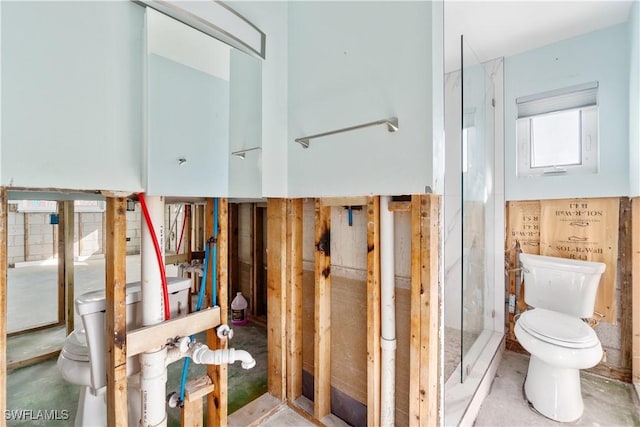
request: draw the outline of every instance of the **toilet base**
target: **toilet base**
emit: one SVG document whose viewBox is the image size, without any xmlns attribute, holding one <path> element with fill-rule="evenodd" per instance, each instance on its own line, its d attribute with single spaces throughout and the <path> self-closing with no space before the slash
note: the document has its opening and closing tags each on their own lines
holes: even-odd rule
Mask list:
<svg viewBox="0 0 640 427">
<path fill-rule="evenodd" d="M 106 401 L 106 388 L 102 388 L 96 395 L 92 394 L 90 386 L 81 386 L 77 409 L 74 424 L 75 427 L 92 427 L 107 426 Z M 127 406 L 129 426 L 139 426 L 141 415 L 140 386 L 139 373 L 126 378 L 128 383 L 127 388 L 128 399 Z"/>
<path fill-rule="evenodd" d="M 74 425 L 75 427 L 96 426 L 101 426 L 106 425 L 106 404 L 105 400 L 106 396 L 104 393 L 99 393 L 95 395 L 91 393 L 90 387 L 86 386 L 81 386 L 80 391 L 80 396 L 78 402 L 78 407 L 76 413 Z"/>
<path fill-rule="evenodd" d="M 539 413 L 553 420 L 561 422 L 570 422 L 575 421 L 581 417 L 584 407 L 582 397 L 579 370 L 571 368 L 561 368 L 549 365 L 537 357 L 531 355 L 524 388 L 527 399 Z"/>
</svg>

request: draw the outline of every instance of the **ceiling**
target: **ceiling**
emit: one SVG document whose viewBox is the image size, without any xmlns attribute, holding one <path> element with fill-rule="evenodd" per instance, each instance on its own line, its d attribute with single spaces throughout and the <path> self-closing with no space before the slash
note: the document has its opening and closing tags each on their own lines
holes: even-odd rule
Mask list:
<svg viewBox="0 0 640 427">
<path fill-rule="evenodd" d="M 459 69 L 460 34 L 463 34 L 481 62 L 500 57 L 512 55 L 627 21 L 632 1 L 601 0 L 565 1 L 484 1 L 478 0 L 470 1 L 444 0 L 445 42 L 445 72 Z"/>
</svg>

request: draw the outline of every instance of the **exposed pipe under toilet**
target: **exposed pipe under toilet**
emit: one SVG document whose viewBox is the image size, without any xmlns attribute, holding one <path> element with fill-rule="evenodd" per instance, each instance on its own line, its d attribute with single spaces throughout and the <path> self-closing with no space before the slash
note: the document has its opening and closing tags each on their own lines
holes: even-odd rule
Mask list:
<svg viewBox="0 0 640 427">
<path fill-rule="evenodd" d="M 381 264 L 380 268 L 381 280 L 381 402 L 381 426 L 386 427 L 395 426 L 395 367 L 396 345 L 395 293 L 394 248 L 394 214 L 389 209 L 390 196 L 381 196 L 380 201 L 380 252 Z"/>
</svg>

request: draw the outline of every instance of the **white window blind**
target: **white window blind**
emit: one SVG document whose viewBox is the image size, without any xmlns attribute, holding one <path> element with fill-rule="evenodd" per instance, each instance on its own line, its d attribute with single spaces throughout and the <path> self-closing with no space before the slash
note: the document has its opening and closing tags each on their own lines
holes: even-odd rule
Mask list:
<svg viewBox="0 0 640 427">
<path fill-rule="evenodd" d="M 598 82 L 591 82 L 583 84 L 542 93 L 523 97 L 516 99 L 518 118 L 524 118 L 554 112 L 587 107 L 598 105 Z"/>
</svg>

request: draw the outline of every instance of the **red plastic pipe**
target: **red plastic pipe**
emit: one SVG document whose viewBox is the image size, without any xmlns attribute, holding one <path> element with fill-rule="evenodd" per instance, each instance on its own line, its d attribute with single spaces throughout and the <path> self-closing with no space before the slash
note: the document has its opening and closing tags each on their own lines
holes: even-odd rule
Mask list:
<svg viewBox="0 0 640 427">
<path fill-rule="evenodd" d="M 159 244 L 157 238 L 144 197 L 144 193 L 139 193 L 138 198 L 140 202 L 143 214 L 153 242 L 159 268 L 162 282 L 162 287 L 164 306 L 164 314 L 165 320 L 170 320 L 170 308 L 168 292 L 168 286 L 165 268 Z"/>
</svg>

